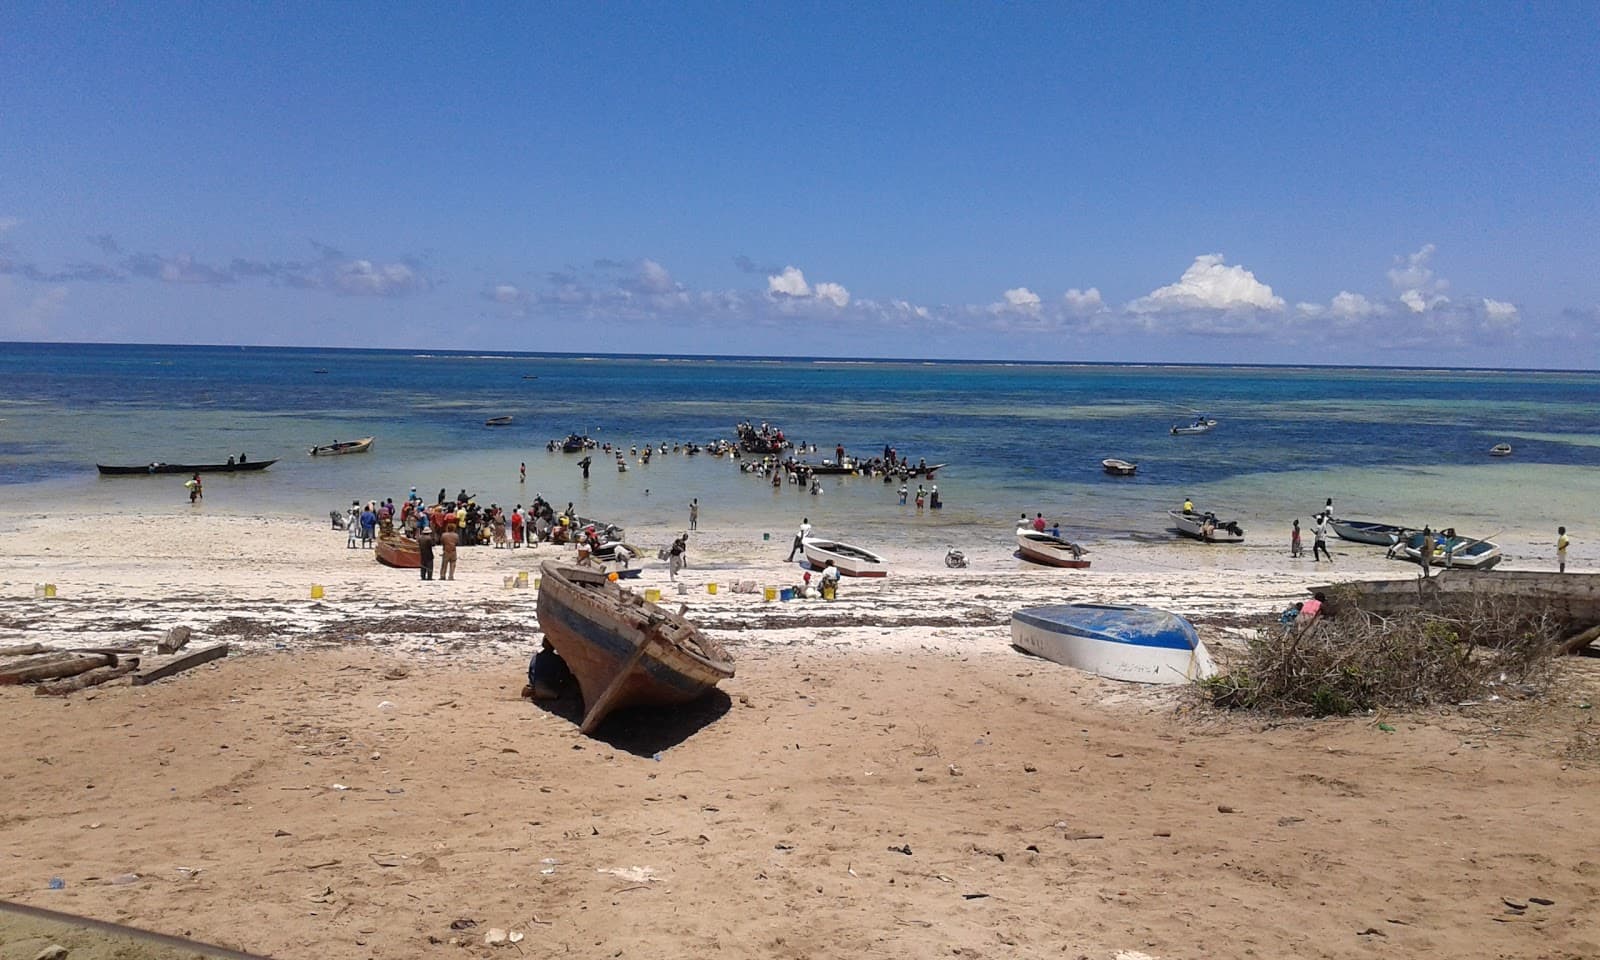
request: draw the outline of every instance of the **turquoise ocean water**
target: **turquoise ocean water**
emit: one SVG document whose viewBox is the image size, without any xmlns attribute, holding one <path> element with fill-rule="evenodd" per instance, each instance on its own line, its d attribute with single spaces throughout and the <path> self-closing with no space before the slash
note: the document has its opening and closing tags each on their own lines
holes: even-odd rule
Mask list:
<svg viewBox="0 0 1600 960">
<path fill-rule="evenodd" d="M 802 514 L 837 534 L 856 529 L 930 544 L 952 542 L 963 525 L 1004 526 L 1023 512 L 1042 511 L 1085 538 L 1167 536 L 1164 511 L 1186 497 L 1275 537 L 1333 496 L 1339 514 L 1414 524 L 1445 523 L 1481 534 L 1582 525 L 1600 490 L 1600 379 L 1591 373 L 1320 368 L 1032 364 L 479 354 L 228 347 L 12 344 L 0 344 L 0 487 L 13 509 L 160 512 L 188 510 L 179 476 L 100 478 L 94 464 L 225 460 L 231 454 L 280 461 L 262 474 L 208 477 L 204 510 L 317 516 L 352 499 L 467 489 L 486 502 L 526 503 L 536 494 L 626 523 L 682 524 L 690 497 L 701 499 L 703 527 L 741 525 L 785 535 Z M 897 505 L 893 486 L 862 478 L 827 478 L 822 496 L 770 488 L 723 459 L 669 454 L 621 473 L 598 456 L 590 481 L 582 483 L 574 455 L 547 452 L 545 442 L 574 431 L 626 446 L 730 438 L 737 420 L 771 421 L 830 456 L 836 443 L 867 457 L 892 443 L 902 455 L 950 464 L 937 478 L 946 509 L 921 513 Z M 367 455 L 313 459 L 309 446 L 370 435 L 379 439 Z M 1219 419 L 1219 427 L 1202 437 L 1169 435 L 1195 409 Z M 1137 478 L 1112 479 L 1099 466 L 1106 456 L 1139 462 Z M 1502 440 L 1514 446 L 1512 458 L 1490 459 L 1486 450 Z M 513 415 L 510 427 L 486 428 L 484 419 Z"/>
</svg>

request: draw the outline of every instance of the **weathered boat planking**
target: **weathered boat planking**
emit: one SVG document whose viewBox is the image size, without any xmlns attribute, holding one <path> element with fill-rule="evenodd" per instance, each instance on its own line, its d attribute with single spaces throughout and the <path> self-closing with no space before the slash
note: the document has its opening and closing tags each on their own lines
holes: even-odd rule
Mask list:
<svg viewBox="0 0 1600 960">
<path fill-rule="evenodd" d="M 376 560 L 381 564 L 391 567 L 405 569 L 420 569 L 421 565 L 420 548 L 415 540 L 399 536 L 379 537 L 376 542 L 374 550 Z"/>
<path fill-rule="evenodd" d="M 1600 623 L 1600 573 L 1568 573 L 1510 570 L 1457 569 L 1438 570 L 1428 578 L 1417 576 L 1397 579 L 1350 581 L 1309 587 L 1310 592 L 1321 592 L 1329 598 L 1329 611 L 1336 614 L 1341 603 L 1352 603 L 1361 610 L 1382 616 L 1413 610 L 1445 610 L 1472 602 L 1475 598 L 1520 599 L 1542 604 L 1571 630 L 1583 630 Z"/>
<path fill-rule="evenodd" d="M 549 560 L 543 562 L 536 612 L 540 628 L 571 670 L 581 690 L 585 711 L 580 730 L 590 734 L 611 711 L 624 706 L 682 704 L 697 698 L 734 673 L 734 662 L 720 644 L 704 634 L 690 621 L 649 601 L 593 570 Z"/>
</svg>

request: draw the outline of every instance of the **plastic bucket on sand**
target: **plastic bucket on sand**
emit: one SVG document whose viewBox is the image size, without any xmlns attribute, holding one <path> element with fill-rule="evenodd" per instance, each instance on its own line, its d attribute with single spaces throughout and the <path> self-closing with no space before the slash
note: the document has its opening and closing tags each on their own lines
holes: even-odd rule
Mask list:
<svg viewBox="0 0 1600 960">
<path fill-rule="evenodd" d="M 527 588 L 529 581 L 529 575 L 528 571 L 519 571 L 516 575 L 514 583 L 517 588 Z"/>
<path fill-rule="evenodd" d="M 35 585 L 35 597 L 48 599 L 56 597 L 56 585 L 52 583 L 44 583 Z"/>
<path fill-rule="evenodd" d="M 312 584 L 310 590 L 310 598 L 314 600 L 323 599 L 324 597 L 324 587 L 320 584 Z"/>
<path fill-rule="evenodd" d="M 791 601 L 794 597 L 794 592 L 792 588 L 783 588 L 779 594 L 781 601 L 786 602 Z M 769 588 L 769 594 L 771 591 Z"/>
<path fill-rule="evenodd" d="M 661 599 L 661 591 L 657 588 L 647 588 L 644 593 L 646 602 L 659 602 Z"/>
<path fill-rule="evenodd" d="M 776 588 L 766 587 L 764 590 L 764 600 L 768 602 L 775 600 L 778 592 Z"/>
<path fill-rule="evenodd" d="M 718 591 L 718 584 L 714 582 L 707 583 L 707 590 L 708 594 L 715 595 Z"/>
</svg>

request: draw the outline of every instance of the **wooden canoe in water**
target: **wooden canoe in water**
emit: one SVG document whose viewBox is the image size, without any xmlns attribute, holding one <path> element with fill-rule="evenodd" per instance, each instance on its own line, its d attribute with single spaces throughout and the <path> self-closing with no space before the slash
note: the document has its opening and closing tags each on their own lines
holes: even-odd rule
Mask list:
<svg viewBox="0 0 1600 960">
<path fill-rule="evenodd" d="M 576 678 L 585 704 L 581 732 L 588 734 L 613 710 L 625 706 L 682 704 L 694 700 L 734 673 L 733 661 L 722 646 L 681 615 L 676 614 L 609 580 L 604 573 L 555 561 L 543 561 L 537 604 L 538 626 Z"/>
<path fill-rule="evenodd" d="M 192 464 L 155 462 L 149 464 L 126 466 L 96 464 L 100 475 L 124 476 L 129 475 L 251 472 L 263 470 L 278 461 L 275 459 L 260 461 Z"/>
<path fill-rule="evenodd" d="M 376 437 L 369 436 L 358 440 L 345 441 L 316 446 L 310 449 L 310 455 L 315 456 L 341 455 L 367 452 L 373 445 Z"/>
</svg>

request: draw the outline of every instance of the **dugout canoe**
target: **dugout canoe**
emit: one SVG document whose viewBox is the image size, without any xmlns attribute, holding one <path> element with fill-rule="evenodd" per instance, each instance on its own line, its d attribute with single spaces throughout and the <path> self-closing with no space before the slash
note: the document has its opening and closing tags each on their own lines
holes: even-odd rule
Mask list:
<svg viewBox="0 0 1600 960">
<path fill-rule="evenodd" d="M 642 595 L 609 580 L 605 573 L 547 559 L 543 562 L 536 610 L 539 627 L 576 678 L 585 704 L 580 732 L 591 733 L 612 710 L 629 706 L 684 704 L 700 697 L 721 681 L 734 676 L 734 663 L 724 648 L 685 617 L 644 599 Z"/>
<path fill-rule="evenodd" d="M 126 466 L 97 464 L 97 469 L 101 475 L 118 476 L 161 474 L 226 473 L 261 471 L 275 463 L 276 459 L 260 461 L 221 463 L 204 463 L 194 464 L 155 462 L 140 465 Z"/>
<path fill-rule="evenodd" d="M 376 439 L 372 435 L 356 440 L 339 442 L 323 445 L 315 446 L 310 449 L 310 455 L 315 456 L 342 455 L 368 452 Z"/>
</svg>

